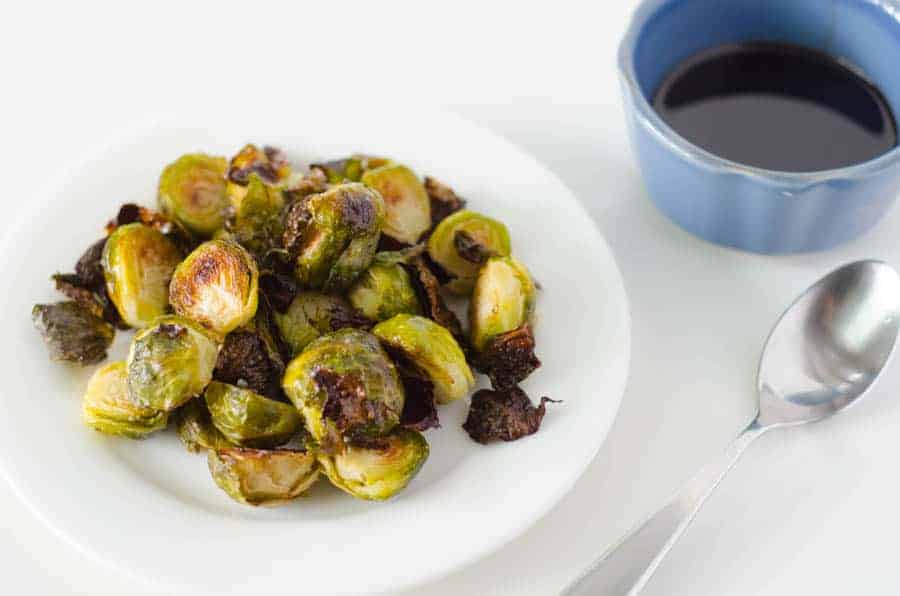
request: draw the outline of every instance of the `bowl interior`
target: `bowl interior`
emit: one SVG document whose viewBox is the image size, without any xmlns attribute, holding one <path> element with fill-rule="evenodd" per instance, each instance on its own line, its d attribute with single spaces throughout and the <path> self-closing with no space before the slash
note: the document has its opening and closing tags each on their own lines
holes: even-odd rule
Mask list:
<svg viewBox="0 0 900 596">
<path fill-rule="evenodd" d="M 631 66 L 642 95 L 650 102 L 666 74 L 686 58 L 700 51 L 723 44 L 747 41 L 777 41 L 797 44 L 826 52 L 854 66 L 882 91 L 895 115 L 900 114 L 900 71 L 889 57 L 900 54 L 900 4 L 894 0 L 833 0 L 826 2 L 819 0 L 726 0 L 715 2 L 704 0 L 658 0 L 645 3 L 635 18 Z"/>
</svg>

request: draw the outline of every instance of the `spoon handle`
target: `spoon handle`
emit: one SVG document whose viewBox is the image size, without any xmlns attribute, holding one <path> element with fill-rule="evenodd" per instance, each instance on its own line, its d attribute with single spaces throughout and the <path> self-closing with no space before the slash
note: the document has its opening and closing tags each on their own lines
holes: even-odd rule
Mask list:
<svg viewBox="0 0 900 596">
<path fill-rule="evenodd" d="M 608 550 L 578 579 L 562 593 L 566 596 L 634 596 L 643 588 L 662 560 L 690 523 L 702 505 L 751 442 L 767 429 L 754 420 L 718 458 L 704 467 L 660 510 L 633 530 L 617 544 Z"/>
</svg>

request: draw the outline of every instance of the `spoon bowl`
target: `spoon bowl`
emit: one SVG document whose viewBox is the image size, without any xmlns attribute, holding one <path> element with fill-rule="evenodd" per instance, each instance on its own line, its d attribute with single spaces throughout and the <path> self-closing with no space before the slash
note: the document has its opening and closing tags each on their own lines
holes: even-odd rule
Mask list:
<svg viewBox="0 0 900 596">
<path fill-rule="evenodd" d="M 764 427 L 790 425 L 819 420 L 835 413 L 856 402 L 871 386 L 890 358 L 896 342 L 900 317 L 900 278 L 892 267 L 879 261 L 867 260 L 848 264 L 827 275 L 804 292 L 781 316 L 769 336 L 760 362 L 757 384 L 760 398 L 759 425 Z"/>
</svg>

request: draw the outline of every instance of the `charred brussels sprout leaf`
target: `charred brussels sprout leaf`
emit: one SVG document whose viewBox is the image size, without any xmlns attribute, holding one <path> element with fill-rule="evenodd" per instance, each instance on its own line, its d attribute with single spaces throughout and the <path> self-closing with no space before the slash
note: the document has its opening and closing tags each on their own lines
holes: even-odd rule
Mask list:
<svg viewBox="0 0 900 596">
<path fill-rule="evenodd" d="M 311 291 L 301 291 L 294 297 L 285 313 L 274 313 L 273 317 L 282 339 L 287 345 L 292 356 L 300 354 L 309 343 L 321 336 L 347 327 L 368 329 L 373 323 L 352 308 L 345 300 L 337 296 Z"/>
<path fill-rule="evenodd" d="M 228 165 L 224 158 L 198 154 L 189 154 L 181 157 L 163 170 L 159 182 L 158 197 L 159 207 L 163 214 L 177 221 L 192 233 L 202 238 L 211 236 L 223 226 L 229 206 L 229 202 L 226 192 L 226 173 Z"/>
<path fill-rule="evenodd" d="M 384 434 L 397 425 L 404 405 L 404 393 L 397 371 L 374 336 L 366 332 L 354 329 L 343 329 L 334 333 L 323 336 L 309 344 L 305 350 L 288 365 L 283 382 L 285 392 L 304 417 L 307 429 L 326 451 L 340 451 L 345 438 L 350 440 L 363 439 Z"/>
<path fill-rule="evenodd" d="M 205 390 L 204 397 L 214 425 L 229 441 L 242 446 L 259 448 L 272 447 L 286 443 L 300 428 L 302 423 L 301 418 L 293 406 L 264 397 L 250 390 L 212 380 Z"/>
<path fill-rule="evenodd" d="M 262 256 L 277 246 L 280 242 L 283 231 L 281 217 L 284 201 L 282 190 L 266 185 L 257 174 L 251 174 L 246 189 L 246 193 L 235 212 L 234 218 L 228 222 L 226 228 L 233 239 L 255 255 Z"/>
<path fill-rule="evenodd" d="M 194 453 L 209 449 L 221 449 L 235 446 L 213 425 L 210 413 L 203 399 L 192 399 L 175 412 L 176 431 L 182 442 L 188 450 Z"/>
<path fill-rule="evenodd" d="M 307 490 L 318 478 L 319 466 L 314 455 L 303 451 L 285 450 L 260 450 L 234 447 L 209 451 L 208 458 L 209 469 L 216 484 L 233 499 L 241 503 L 251 505 L 276 505 L 295 498 Z"/>
<path fill-rule="evenodd" d="M 254 258 L 240 245 L 224 240 L 212 240 L 206 242 L 193 251 L 175 270 L 169 290 L 169 299 L 176 313 L 196 322 L 217 333 L 223 335 L 251 320 L 256 313 L 258 305 L 258 270 Z"/>
<path fill-rule="evenodd" d="M 541 362 L 534 353 L 535 345 L 534 337 L 529 325 L 525 324 L 515 330 L 496 336 L 490 341 L 485 349 L 477 358 L 477 368 L 489 376 L 493 387 L 498 390 L 513 387 L 525 379 L 535 370 L 541 366 Z"/>
<path fill-rule="evenodd" d="M 370 267 L 362 274 L 348 291 L 348 298 L 351 304 L 365 316 L 375 321 L 382 321 L 401 313 L 422 314 L 422 310 L 410 275 L 393 253 L 379 253 Z"/>
<path fill-rule="evenodd" d="M 283 244 L 294 260 L 296 277 L 304 287 L 329 291 L 345 290 L 372 262 L 384 218 L 384 203 L 381 196 L 360 184 L 351 183 L 334 187 L 325 192 L 308 196 L 293 202 L 286 211 Z"/>
<path fill-rule="evenodd" d="M 397 368 L 403 387 L 405 396 L 404 405 L 400 420 L 400 426 L 421 432 L 431 428 L 439 428 L 440 424 L 434 394 L 434 385 L 428 376 L 409 360 L 402 351 L 387 346 L 386 350 Z"/>
<path fill-rule="evenodd" d="M 182 258 L 182 253 L 172 241 L 156 230 L 138 223 L 134 223 L 117 228 L 108 238 L 103 251 L 102 263 L 108 296 L 116 307 L 122 319 L 132 327 L 142 328 L 152 323 L 154 319 L 166 313 L 168 304 L 168 287 L 174 270 Z"/>
<path fill-rule="evenodd" d="M 273 346 L 268 345 L 264 333 L 251 329 L 239 329 L 227 335 L 218 357 L 213 375 L 214 379 L 234 385 L 244 386 L 262 395 L 272 398 L 278 398 L 281 394 L 280 384 L 284 366 Z"/>
<path fill-rule="evenodd" d="M 96 371 L 89 381 L 82 405 L 82 417 L 85 423 L 95 429 L 106 434 L 119 435 L 134 439 L 142 438 L 151 433 L 166 428 L 168 416 L 166 412 L 134 404 L 128 397 L 126 378 L 127 374 L 126 363 L 121 361 L 108 364 Z"/>
<path fill-rule="evenodd" d="M 424 186 L 430 200 L 431 208 L 432 225 L 436 226 L 440 222 L 453 213 L 465 208 L 466 201 L 459 197 L 449 186 L 445 185 L 433 178 L 426 176 L 424 180 Z"/>
<path fill-rule="evenodd" d="M 470 304 L 469 316 L 471 328 L 471 340 L 474 348 L 479 351 L 483 351 L 494 337 L 517 329 L 529 321 L 533 312 L 536 290 L 530 275 L 523 265 L 510 257 L 496 257 L 488 260 L 479 272 Z"/>
<path fill-rule="evenodd" d="M 412 258 L 406 265 L 421 305 L 425 315 L 450 331 L 457 340 L 462 345 L 467 341 L 467 337 L 463 334 L 462 326 L 456 315 L 446 304 L 440 292 L 440 283 L 425 256 Z"/>
<path fill-rule="evenodd" d="M 78 278 L 81 284 L 86 287 L 97 287 L 105 285 L 105 280 L 102 262 L 102 257 L 107 238 L 102 238 L 94 243 L 84 252 L 75 265 L 75 274 Z"/>
<path fill-rule="evenodd" d="M 498 221 L 469 210 L 462 210 L 454 213 L 442 221 L 434 230 L 427 242 L 428 252 L 432 259 L 448 273 L 455 278 L 447 284 L 448 289 L 457 294 L 465 295 L 471 292 L 481 262 L 471 260 L 472 249 L 462 255 L 459 251 L 459 233 L 463 232 L 464 243 L 468 246 L 475 244 L 479 245 L 478 251 L 486 255 L 508 256 L 510 252 L 510 239 L 505 225 Z"/>
<path fill-rule="evenodd" d="M 545 403 L 555 401 L 545 397 L 541 398 L 539 406 L 535 407 L 525 392 L 516 386 L 502 391 L 483 389 L 476 392 L 473 396 L 469 412 L 463 427 L 474 441 L 484 444 L 499 440 L 512 441 L 537 432 L 545 414 Z"/>
<path fill-rule="evenodd" d="M 52 278 L 55 283 L 56 289 L 84 307 L 94 314 L 120 329 L 125 329 L 129 326 L 122 320 L 115 306 L 111 301 L 107 292 L 102 261 L 103 254 L 107 239 L 102 238 L 90 246 L 77 261 L 74 274 L 55 274 Z"/>
<path fill-rule="evenodd" d="M 400 314 L 375 326 L 372 331 L 384 344 L 403 352 L 410 362 L 426 374 L 434 385 L 435 400 L 441 404 L 449 403 L 466 395 L 474 385 L 474 378 L 465 358 L 464 353 L 448 330 L 429 319 L 419 316 Z"/>
<path fill-rule="evenodd" d="M 36 305 L 32 308 L 32 318 L 35 328 L 39 331 L 48 347 L 52 359 L 71 362 L 84 365 L 100 362 L 107 356 L 107 351 L 114 337 L 114 328 L 76 302 L 62 302 L 54 304 Z"/>
<path fill-rule="evenodd" d="M 128 394 L 133 402 L 142 406 L 164 411 L 171 411 L 202 392 L 211 379 L 218 352 L 218 344 L 202 329 L 186 319 L 174 315 L 161 318 L 152 326 L 137 333 L 132 342 L 127 360 L 128 372 Z"/>
<path fill-rule="evenodd" d="M 384 200 L 386 213 L 383 229 L 383 233 L 402 243 L 413 244 L 431 227 L 431 214 L 430 201 L 425 188 L 412 170 L 400 164 L 388 164 L 365 172 L 361 179 L 362 183 L 380 193 Z"/>
<path fill-rule="evenodd" d="M 404 489 L 421 468 L 429 454 L 429 445 L 421 434 L 413 430 L 399 428 L 390 434 L 364 443 L 348 445 L 342 453 L 332 455 L 320 454 L 319 460 L 329 480 L 337 487 L 357 498 L 369 500 L 387 500 Z"/>
</svg>

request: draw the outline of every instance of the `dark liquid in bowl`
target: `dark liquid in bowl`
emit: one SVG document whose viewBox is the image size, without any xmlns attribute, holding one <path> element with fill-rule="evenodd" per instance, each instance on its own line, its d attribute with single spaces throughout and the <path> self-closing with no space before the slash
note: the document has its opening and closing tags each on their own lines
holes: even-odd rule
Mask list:
<svg viewBox="0 0 900 596">
<path fill-rule="evenodd" d="M 897 145 L 896 123 L 886 100 L 874 85 L 828 54 L 794 45 L 766 42 L 749 42 L 713 48 L 689 58 L 668 75 L 654 96 L 653 106 L 665 122 L 686 139 L 711 153 L 739 163 L 773 170 L 803 172 L 831 169 L 860 163 L 879 156 Z"/>
</svg>

